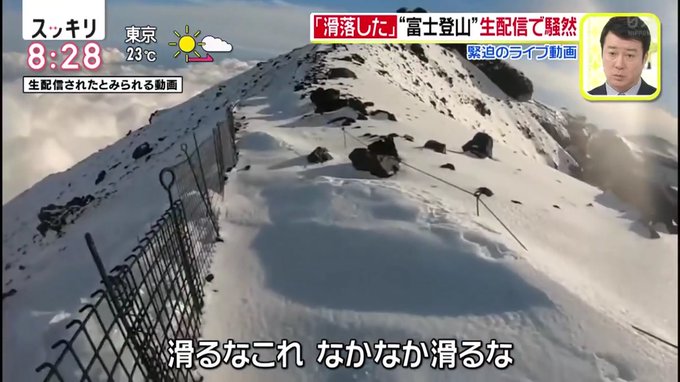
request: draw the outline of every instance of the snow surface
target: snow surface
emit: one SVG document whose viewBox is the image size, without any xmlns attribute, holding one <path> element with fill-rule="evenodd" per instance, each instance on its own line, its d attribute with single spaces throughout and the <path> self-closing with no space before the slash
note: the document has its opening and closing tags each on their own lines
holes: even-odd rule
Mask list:
<svg viewBox="0 0 680 382">
<path fill-rule="evenodd" d="M 307 45 L 253 68 L 155 116 L 151 123 L 62 173 L 53 174 L 3 207 L 3 292 L 15 287 L 17 294 L 3 299 L 3 348 L 3 381 L 35 380 L 34 367 L 55 354 L 48 350 L 86 297 L 98 286 L 98 277 L 82 236 L 91 231 L 108 269 L 123 260 L 140 236 L 168 205 L 156 175 L 162 167 L 180 161 L 180 143 L 192 143 L 190 132 L 196 132 L 200 142 L 224 116 L 224 105 L 239 99 L 236 117 L 244 129 L 239 133 L 240 169 L 229 176 L 220 218 L 225 242 L 218 244 L 212 269 L 216 279 L 206 285 L 207 305 L 203 338 L 246 341 L 287 339 L 301 341 L 306 367 L 286 370 L 233 370 L 226 366 L 204 373 L 208 381 L 245 380 L 654 381 L 677 381 L 677 352 L 631 329 L 634 324 L 677 344 L 677 236 L 664 235 L 658 240 L 647 239 L 633 222 L 633 213 L 614 198 L 565 174 L 573 160 L 531 114 L 558 119 L 560 115 L 537 103 L 512 101 L 472 65 L 438 46 L 424 46 L 428 64 L 399 46 L 342 46 L 339 50 Z M 487 366 L 477 370 L 435 371 L 427 364 L 416 370 L 387 370 L 369 361 L 363 369 L 330 370 L 316 363 L 316 344 L 323 338 L 336 341 L 398 341 L 449 338 L 513 342 L 515 363 L 503 372 Z M 413 135 L 415 143 L 396 138 L 397 148 L 407 164 L 471 191 L 483 185 L 495 193 L 484 200 L 529 250 L 525 251 L 484 208 L 476 217 L 474 198 L 404 165 L 394 177 L 383 180 L 353 169 L 346 156 L 361 144 L 327 121 L 340 116 L 357 117 L 349 108 L 318 116 L 304 91 L 293 92 L 293 85 L 324 66 L 350 68 L 359 78 L 326 80 L 322 86 L 336 88 L 395 115 L 398 121 L 370 118 L 344 128 L 350 135 L 399 133 Z M 101 197 L 56 239 L 52 231 L 43 240 L 35 229 L 39 207 L 87 194 Z M 421 148 L 428 139 L 440 140 L 455 152 L 477 131 L 486 131 L 495 138 L 494 160 L 481 160 L 452 152 L 442 154 Z M 317 146 L 327 147 L 335 159 L 321 165 L 308 165 L 304 157 Z M 155 147 L 150 161 L 130 159 L 130 151 L 146 140 Z M 472 104 L 474 98 L 483 101 L 492 114 L 482 116 Z M 366 59 L 364 65 L 338 59 L 354 53 Z M 101 169 L 107 169 L 106 181 L 95 187 L 93 180 Z M 456 171 L 439 168 L 448 161 L 456 166 Z"/>
</svg>

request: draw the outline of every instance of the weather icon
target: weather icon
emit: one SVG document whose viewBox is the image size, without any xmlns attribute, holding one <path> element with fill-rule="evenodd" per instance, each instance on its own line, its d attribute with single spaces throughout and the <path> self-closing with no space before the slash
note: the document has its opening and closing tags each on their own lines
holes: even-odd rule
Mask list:
<svg viewBox="0 0 680 382">
<path fill-rule="evenodd" d="M 210 36 L 211 35 L 204 37 L 201 43 L 204 50 L 208 52 L 222 53 L 226 53 L 231 52 L 233 48 L 231 44 L 224 40 L 218 37 Z"/>
<path fill-rule="evenodd" d="M 233 46 L 225 40 L 218 37 L 208 35 L 199 42 L 196 39 L 200 36 L 201 32 L 200 30 L 191 35 L 189 25 L 186 25 L 184 35 L 182 35 L 176 31 L 173 33 L 180 39 L 176 42 L 169 42 L 168 46 L 177 46 L 178 48 L 173 57 L 176 58 L 183 53 L 185 54 L 185 62 L 213 62 L 214 60 L 212 56 L 208 52 L 219 53 L 227 53 L 233 51 Z M 207 52 L 205 58 L 196 50 L 199 46 Z"/>
<path fill-rule="evenodd" d="M 201 46 L 204 44 L 201 42 L 196 43 L 196 39 L 201 33 L 200 29 L 192 35 L 190 33 L 190 29 L 189 25 L 185 25 L 185 33 L 186 34 L 182 35 L 175 30 L 174 33 L 179 39 L 177 42 L 169 42 L 168 45 L 171 46 L 178 46 L 178 50 L 174 54 L 173 58 L 177 58 L 180 54 L 185 53 L 185 62 L 191 62 L 190 54 L 193 54 L 197 58 L 201 59 L 203 57 L 196 50 L 196 46 Z"/>
</svg>

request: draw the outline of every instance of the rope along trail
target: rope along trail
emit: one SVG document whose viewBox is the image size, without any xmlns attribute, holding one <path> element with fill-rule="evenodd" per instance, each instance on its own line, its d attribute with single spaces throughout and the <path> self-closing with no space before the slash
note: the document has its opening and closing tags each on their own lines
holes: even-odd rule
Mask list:
<svg viewBox="0 0 680 382">
<path fill-rule="evenodd" d="M 483 205 L 485 209 L 491 213 L 491 214 L 501 225 L 519 244 L 524 250 L 528 251 L 528 249 L 507 226 L 484 202 L 475 193 L 465 189 L 461 187 L 416 167 L 407 163 L 403 160 L 399 160 L 400 164 L 419 172 L 449 186 L 474 197 Z M 356 141 L 364 146 L 368 146 L 364 142 L 350 133 L 348 133 L 343 127 L 343 134 L 349 136 Z"/>
<path fill-rule="evenodd" d="M 401 160 L 400 159 L 400 164 L 419 172 L 449 186 L 476 198 L 483 206 L 503 227 L 528 253 L 528 250 L 517 237 L 481 198 L 479 198 L 472 192 L 425 171 L 420 169 Z M 629 323 L 627 324 L 639 333 L 655 340 L 677 350 L 677 345 L 658 336 L 635 325 Z M 350 133 L 349 133 L 343 128 L 343 135 L 347 135 L 362 145 L 367 147 L 368 145 Z"/>
</svg>

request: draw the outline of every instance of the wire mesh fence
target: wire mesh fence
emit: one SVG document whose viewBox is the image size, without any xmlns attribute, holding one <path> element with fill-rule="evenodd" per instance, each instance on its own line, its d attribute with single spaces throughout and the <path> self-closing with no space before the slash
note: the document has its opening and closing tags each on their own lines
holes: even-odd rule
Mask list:
<svg viewBox="0 0 680 382">
<path fill-rule="evenodd" d="M 236 165 L 235 131 L 232 111 L 228 108 L 226 120 L 213 129 L 211 137 L 198 144 L 195 135 L 191 152 L 187 144 L 182 145 L 185 160 L 161 171 L 159 178 L 168 195 L 169 207 L 151 227 L 123 263 L 106 272 L 93 239 L 89 232 L 85 237 L 88 247 L 101 277 L 103 286 L 91 295 L 91 302 L 79 309 L 79 318 L 71 321 L 65 329 L 74 331 L 69 338 L 57 341 L 51 348 L 58 352 L 53 361 L 45 362 L 36 369 L 46 381 L 198 381 L 202 379 L 196 371 L 173 367 L 172 343 L 173 339 L 192 339 L 200 336 L 205 280 L 211 265 L 213 245 L 220 240 L 217 218 L 220 212 L 215 209 L 216 200 L 223 192 L 226 172 Z"/>
</svg>

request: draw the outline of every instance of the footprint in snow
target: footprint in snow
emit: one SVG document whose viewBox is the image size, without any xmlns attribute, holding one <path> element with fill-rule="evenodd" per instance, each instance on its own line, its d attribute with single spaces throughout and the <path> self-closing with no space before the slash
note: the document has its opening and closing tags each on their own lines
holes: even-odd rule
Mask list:
<svg viewBox="0 0 680 382">
<path fill-rule="evenodd" d="M 614 355 L 608 354 L 594 353 L 593 356 L 601 378 L 603 382 L 630 382 L 635 381 L 637 377 L 630 367 L 625 362 Z"/>
<path fill-rule="evenodd" d="M 500 242 L 496 242 L 480 234 L 473 232 L 463 232 L 461 235 L 463 239 L 477 245 L 480 250 L 478 253 L 479 256 L 492 260 L 499 260 L 507 258 L 516 259 L 518 258 L 513 251 Z"/>
</svg>

